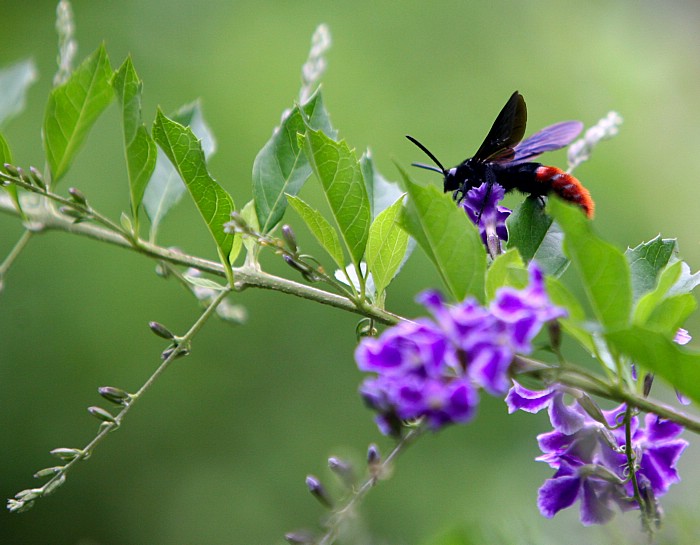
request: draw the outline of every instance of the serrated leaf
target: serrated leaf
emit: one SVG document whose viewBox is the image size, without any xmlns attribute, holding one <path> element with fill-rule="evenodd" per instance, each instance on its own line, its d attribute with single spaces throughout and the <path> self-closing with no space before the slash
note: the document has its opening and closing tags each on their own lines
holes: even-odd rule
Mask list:
<svg viewBox="0 0 700 545">
<path fill-rule="evenodd" d="M 373 278 L 377 295 L 381 295 L 399 270 L 407 250 L 409 238 L 407 233 L 398 225 L 398 220 L 403 208 L 403 197 L 399 197 L 394 204 L 382 211 L 375 219 L 370 227 L 366 252 L 366 261 L 368 269 Z"/>
<path fill-rule="evenodd" d="M 296 196 L 313 171 L 300 146 L 296 135 L 304 133 L 307 125 L 314 129 L 318 129 L 334 138 L 336 133 L 331 127 L 327 111 L 324 106 L 321 93 L 317 91 L 302 107 L 296 106 L 292 109 L 255 158 L 253 169 L 253 192 L 259 224 L 263 233 L 269 232 L 281 221 L 287 205 L 286 194 Z"/>
<path fill-rule="evenodd" d="M 89 131 L 99 116 L 112 100 L 113 92 L 110 82 L 113 73 L 103 44 L 76 69 L 66 82 L 52 90 L 47 105 L 44 119 L 43 132 L 44 148 L 54 184 L 68 171 L 75 156 L 84 142 Z"/>
<path fill-rule="evenodd" d="M 691 352 L 679 346 L 671 340 L 667 334 L 640 327 L 632 328 L 607 334 L 606 338 L 609 344 L 624 354 L 641 367 L 652 372 L 668 381 L 672 386 L 695 401 L 700 403 L 700 355 L 696 352 Z"/>
<path fill-rule="evenodd" d="M 10 66 L 0 69 L 0 126 L 3 126 L 7 121 L 20 113 L 25 109 L 26 103 L 26 94 L 28 89 L 37 79 L 37 70 L 33 60 L 29 59 L 15 63 Z"/>
<path fill-rule="evenodd" d="M 7 172 L 3 165 L 7 163 L 13 164 L 11 151 L 4 137 L 0 133 L 0 171 L 7 173 Z M 11 184 L 6 186 L 2 186 L 4 190 L 8 193 L 16 208 L 24 218 L 18 195 L 17 185 Z"/>
<path fill-rule="evenodd" d="M 508 218 L 506 222 L 509 235 L 507 248 L 517 248 L 526 263 L 534 258 L 547 275 L 561 276 L 568 266 L 569 262 L 562 250 L 563 234 L 559 227 L 544 210 L 539 197 L 529 196 Z"/>
<path fill-rule="evenodd" d="M 344 268 L 344 257 L 338 234 L 334 227 L 322 216 L 320 212 L 313 208 L 301 199 L 291 195 L 287 195 L 288 202 L 302 218 L 311 231 L 314 236 L 321 245 L 329 254 L 340 269 Z"/>
<path fill-rule="evenodd" d="M 153 240 L 162 220 L 167 214 L 180 200 L 186 189 L 179 175 L 162 150 L 158 148 L 155 167 L 145 191 L 143 199 L 143 206 L 151 222 L 151 239 Z M 203 116 L 199 100 L 181 107 L 177 112 L 167 117 L 184 126 L 189 126 L 193 133 L 200 139 L 205 159 L 209 159 L 216 149 L 216 143 L 213 135 Z"/>
<path fill-rule="evenodd" d="M 170 160 L 184 182 L 222 255 L 227 259 L 231 251 L 234 237 L 224 231 L 224 224 L 230 220 L 231 213 L 234 209 L 234 203 L 229 194 L 212 178 L 207 169 L 205 157 L 201 143 L 191 130 L 168 118 L 159 109 L 153 129 L 153 138 Z"/>
<path fill-rule="evenodd" d="M 518 288 L 524 288 L 528 282 L 528 273 L 525 267 L 522 259 L 517 249 L 513 248 L 504 253 L 497 256 L 493 261 L 487 271 L 485 289 L 486 295 L 486 299 L 490 301 L 494 298 L 497 290 L 502 287 L 506 286 L 510 286 Z"/>
<path fill-rule="evenodd" d="M 649 241 L 642 243 L 634 248 L 628 248 L 625 254 L 630 266 L 633 294 L 634 301 L 638 300 L 641 296 L 654 288 L 659 272 L 667 266 L 677 248 L 677 243 L 675 239 L 662 239 L 660 235 Z"/>
<path fill-rule="evenodd" d="M 622 252 L 596 235 L 593 231 L 590 223 L 579 209 L 555 199 L 550 199 L 549 206 L 553 215 L 565 233 L 564 248 L 567 255 L 574 264 L 582 280 L 589 300 L 597 317 L 603 325 L 610 329 L 628 326 L 631 317 L 632 293 L 629 266 Z"/>
<path fill-rule="evenodd" d="M 423 187 L 413 183 L 405 172 L 401 173 L 409 198 L 401 216 L 400 222 L 403 228 L 415 238 L 435 265 L 445 284 L 454 298 L 461 301 L 468 295 L 475 296 L 479 301 L 484 302 L 484 291 L 486 264 L 486 252 L 477 228 L 470 221 L 465 213 L 455 205 L 450 195 L 444 194 L 433 186 Z"/>
<path fill-rule="evenodd" d="M 132 216 L 136 218 L 142 201 L 145 190 L 153 172 L 157 155 L 156 145 L 142 122 L 141 105 L 142 82 L 135 71 L 130 55 L 124 62 L 113 78 L 112 84 L 120 101 L 122 108 L 123 133 L 131 200 Z"/>
<path fill-rule="evenodd" d="M 336 142 L 322 132 L 308 129 L 304 142 L 304 150 L 315 174 L 321 183 L 335 221 L 339 228 L 341 237 L 347 248 L 354 264 L 358 266 L 365 251 L 371 219 L 369 201 L 360 166 L 355 154 L 344 141 Z"/>
</svg>

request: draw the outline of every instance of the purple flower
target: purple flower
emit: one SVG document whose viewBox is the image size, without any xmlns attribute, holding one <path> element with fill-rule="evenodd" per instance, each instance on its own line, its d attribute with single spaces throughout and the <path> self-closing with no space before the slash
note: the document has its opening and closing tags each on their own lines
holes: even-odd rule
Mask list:
<svg viewBox="0 0 700 545">
<path fill-rule="evenodd" d="M 490 307 L 484 307 L 471 298 L 455 305 L 448 305 L 436 291 L 423 292 L 418 299 L 432 314 L 432 319 L 425 318 L 412 322 L 404 322 L 386 330 L 379 338 L 365 338 L 357 348 L 355 356 L 359 369 L 376 375 L 365 379 L 359 390 L 367 405 L 378 413 L 376 420 L 382 432 L 388 434 L 400 434 L 402 421 L 423 418 L 433 430 L 448 424 L 466 422 L 474 416 L 478 401 L 477 389 L 481 388 L 494 395 L 503 395 L 510 386 L 509 368 L 517 352 L 528 353 L 532 350 L 531 342 L 545 322 L 561 316 L 565 313 L 550 303 L 544 291 L 542 274 L 534 263 L 530 265 L 530 284 L 522 290 L 507 288 L 498 291 Z"/>
<path fill-rule="evenodd" d="M 626 449 L 625 427 L 618 424 L 626 409 L 623 405 L 614 410 L 601 412 L 606 424 L 594 420 L 583 410 L 584 423 L 574 433 L 565 433 L 558 429 L 538 436 L 538 442 L 543 454 L 536 459 L 546 463 L 556 470 L 555 474 L 543 484 L 538 493 L 538 507 L 543 515 L 549 518 L 580 500 L 581 520 L 584 525 L 607 523 L 612 518 L 615 506 L 622 510 L 639 509 L 630 475 Z M 655 415 L 646 415 L 642 429 L 636 416 L 630 419 L 631 447 L 635 462 L 635 478 L 648 497 L 657 498 L 666 493 L 670 485 L 680 480 L 675 465 L 687 445 L 687 441 L 677 438 L 683 429 L 680 425 L 661 419 Z M 512 391 L 511 401 L 517 408 L 543 406 L 542 395 L 536 403 L 531 399 L 530 392 L 526 390 L 527 395 Z"/>
<path fill-rule="evenodd" d="M 510 209 L 498 205 L 505 195 L 505 189 L 500 185 L 496 183 L 489 184 L 485 182 L 478 187 L 474 187 L 467 192 L 462 201 L 461 205 L 473 223 L 478 226 L 484 243 L 486 245 L 486 227 L 489 226 L 491 231 L 495 231 L 499 239 L 505 241 L 508 239 L 508 232 L 505 224 L 506 220 L 511 213 Z"/>
<path fill-rule="evenodd" d="M 566 393 L 579 393 L 558 385 L 539 391 L 534 391 L 526 389 L 515 381 L 506 398 L 509 413 L 521 410 L 532 413 L 536 413 L 547 407 L 551 423 L 556 430 L 565 434 L 572 434 L 581 429 L 586 421 L 586 413 L 578 403 L 566 404 L 564 397 Z"/>
</svg>

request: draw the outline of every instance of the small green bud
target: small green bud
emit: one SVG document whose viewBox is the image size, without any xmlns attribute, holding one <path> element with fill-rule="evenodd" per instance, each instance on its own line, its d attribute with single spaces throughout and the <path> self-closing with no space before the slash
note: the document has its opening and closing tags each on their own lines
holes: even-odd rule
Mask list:
<svg viewBox="0 0 700 545">
<path fill-rule="evenodd" d="M 173 346 L 165 350 L 161 354 L 161 358 L 164 360 L 170 358 L 173 352 L 177 352 L 175 356 L 175 359 L 185 356 L 187 356 L 190 354 L 190 350 L 187 348 L 177 346 Z"/>
<path fill-rule="evenodd" d="M 76 458 L 84 456 L 84 451 L 80 449 L 70 448 L 57 448 L 50 451 L 50 454 L 62 460 L 69 461 L 73 460 Z"/>
<path fill-rule="evenodd" d="M 34 474 L 34 478 L 43 478 L 55 475 L 57 473 L 62 470 L 64 466 L 52 466 L 54 467 L 49 467 L 38 471 Z"/>
<path fill-rule="evenodd" d="M 167 340 L 171 340 L 175 338 L 175 335 L 163 325 L 157 322 L 153 321 L 148 324 L 153 333 L 162 338 Z"/>
<path fill-rule="evenodd" d="M 90 414 L 91 414 L 99 420 L 112 424 L 116 424 L 116 420 L 115 420 L 113 415 L 104 409 L 100 407 L 96 406 L 92 406 L 87 409 Z"/>
<path fill-rule="evenodd" d="M 26 172 L 20 166 L 16 168 L 19 178 L 20 176 L 21 180 L 27 184 L 32 184 L 32 180 Z"/>
<path fill-rule="evenodd" d="M 296 239 L 295 234 L 292 229 L 289 225 L 286 224 L 282 226 L 282 234 L 285 241 L 290 251 L 295 254 L 298 252 L 298 247 Z"/>
<path fill-rule="evenodd" d="M 17 168 L 13 165 L 9 163 L 4 163 L 3 166 L 5 171 L 10 175 L 15 177 L 19 177 L 19 172 Z"/>
<path fill-rule="evenodd" d="M 43 489 L 45 495 L 49 495 L 51 494 L 66 482 L 66 474 L 62 474 L 47 482 Z"/>
<path fill-rule="evenodd" d="M 30 165 L 30 176 L 33 183 L 45 191 L 47 187 L 43 178 L 42 174 L 34 167 Z"/>
<path fill-rule="evenodd" d="M 73 201 L 85 207 L 88 207 L 87 199 L 81 191 L 74 187 L 69 187 L 68 191 Z"/>
<path fill-rule="evenodd" d="M 34 488 L 32 489 L 26 489 L 19 492 L 15 495 L 15 499 L 23 502 L 27 502 L 32 501 L 42 496 L 44 492 L 42 488 Z"/>
<path fill-rule="evenodd" d="M 131 219 L 126 213 L 122 212 L 120 216 L 120 225 L 121 225 L 123 229 L 129 233 L 133 233 L 134 232 L 133 225 Z"/>
<path fill-rule="evenodd" d="M 62 214 L 77 220 L 86 220 L 86 215 L 82 212 L 71 207 L 67 206 L 63 206 L 59 208 L 59 212 Z"/>
<path fill-rule="evenodd" d="M 7 509 L 12 513 L 19 513 L 27 511 L 33 507 L 35 501 L 24 501 L 13 499 L 9 499 L 7 502 Z"/>
<path fill-rule="evenodd" d="M 132 397 L 129 393 L 121 389 L 108 386 L 98 388 L 98 392 L 102 397 L 111 402 L 120 405 L 124 405 L 131 401 Z"/>
</svg>

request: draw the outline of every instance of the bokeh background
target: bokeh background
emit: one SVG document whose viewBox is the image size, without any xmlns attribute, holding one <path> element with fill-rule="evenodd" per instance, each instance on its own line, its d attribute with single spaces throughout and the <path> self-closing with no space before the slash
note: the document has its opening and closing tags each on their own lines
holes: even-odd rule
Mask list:
<svg viewBox="0 0 700 545">
<path fill-rule="evenodd" d="M 446 164 L 455 164 L 475 151 L 507 97 L 517 88 L 529 101 L 529 132 L 569 117 L 592 124 L 613 109 L 626 119 L 619 137 L 600 146 L 577 174 L 597 200 L 596 230 L 623 249 L 658 235 L 678 238 L 682 254 L 694 270 L 700 265 L 697 206 L 700 105 L 700 3 L 634 0 L 471 2 L 185 1 L 73 1 L 81 59 L 105 41 L 115 68 L 129 52 L 144 83 L 144 119 L 153 119 L 157 105 L 170 112 L 199 96 L 219 145 L 210 170 L 241 206 L 249 199 L 252 160 L 298 92 L 300 70 L 316 25 L 327 22 L 334 38 L 323 90 L 335 126 L 358 151 L 371 146 L 377 164 L 389 179 L 398 177 L 393 160 L 405 166 L 424 157 L 402 136 L 409 133 L 423 140 Z M 192 356 L 177 363 L 145 397 L 118 433 L 113 434 L 55 495 L 21 516 L 0 512 L 0 544 L 280 544 L 285 531 L 314 526 L 323 512 L 303 486 L 309 472 L 333 485 L 325 463 L 330 454 L 361 460 L 370 441 L 388 449 L 355 392 L 362 377 L 353 363 L 356 317 L 274 293 L 247 291 L 234 298 L 249 309 L 249 324 L 237 328 L 214 320 L 197 338 Z M 49 449 L 85 445 L 98 427 L 84 408 L 101 402 L 95 388 L 108 384 L 134 391 L 157 365 L 162 344 L 145 325 L 154 319 L 181 333 L 197 318 L 198 305 L 179 285 L 156 277 L 153 262 L 128 252 L 58 232 L 35 237 L 10 273 L 0 297 L 0 434 L 4 455 L 0 470 L 0 492 L 6 497 L 33 485 L 32 473 L 53 463 Z M 425 438 L 404 454 L 392 478 L 371 493 L 362 509 L 363 523 L 379 543 L 430 543 L 456 531 L 465 543 L 526 543 L 571 545 L 640 542 L 634 513 L 604 528 L 582 528 L 573 509 L 549 521 L 538 516 L 535 492 L 550 470 L 537 462 L 536 434 L 547 430 L 546 416 L 507 415 L 502 401 L 484 397 L 477 422 Z M 30 92 L 28 110 L 5 132 L 19 165 L 44 164 L 39 137 L 44 104 L 55 69 L 54 0 L 2 1 L 1 65 L 32 56 L 42 75 Z M 78 186 L 96 206 L 116 219 L 128 206 L 119 117 L 114 105 L 102 116 L 62 187 Z M 681 467 L 684 480 L 664 500 L 669 517 L 661 543 L 698 543 L 698 441 L 692 437 Z M 159 240 L 213 258 L 213 248 L 192 204 L 184 200 L 165 221 Z M 427 259 L 417 250 L 388 294 L 389 309 L 415 316 L 414 294 L 439 282 Z M 5 255 L 22 232 L 15 218 L 0 215 L 0 255 Z M 300 222 L 289 215 L 303 244 L 316 250 Z M 295 276 L 269 257 L 264 261 L 269 270 Z M 550 164 L 565 166 L 562 152 L 548 156 Z M 313 202 L 316 185 L 312 180 L 303 193 Z M 687 327 L 700 335 L 697 317 Z M 428 171 L 415 176 L 438 183 Z"/>
</svg>

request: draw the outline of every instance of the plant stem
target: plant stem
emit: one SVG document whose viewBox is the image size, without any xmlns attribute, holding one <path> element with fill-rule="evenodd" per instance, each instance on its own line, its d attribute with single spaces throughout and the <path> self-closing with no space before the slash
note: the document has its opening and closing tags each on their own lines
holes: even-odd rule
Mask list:
<svg viewBox="0 0 700 545">
<path fill-rule="evenodd" d="M 30 240 L 33 233 L 30 229 L 26 229 L 11 250 L 5 259 L 0 265 L 0 284 L 4 276 Z"/>
<path fill-rule="evenodd" d="M 41 230 L 50 230 L 63 231 L 108 243 L 138 252 L 149 257 L 188 267 L 192 267 L 204 272 L 225 278 L 225 271 L 220 263 L 187 254 L 142 240 L 130 241 L 124 235 L 88 222 L 73 223 L 72 219 L 43 209 L 35 210 L 26 206 L 24 211 L 30 222 L 41 226 Z M 232 289 L 239 290 L 251 287 L 278 291 L 371 318 L 382 324 L 392 325 L 402 321 L 401 317 L 374 306 L 365 305 L 359 306 L 346 297 L 270 274 L 251 267 L 244 267 L 233 268 L 235 283 Z M 18 215 L 8 196 L 0 195 L 0 212 Z"/>
<path fill-rule="evenodd" d="M 193 338 L 216 310 L 219 305 L 230 292 L 230 288 L 221 291 L 187 332 L 184 336 L 178 339 L 178 344 L 152 374 L 135 394 L 131 395 L 129 400 L 115 417 L 113 422 L 107 422 L 103 423 L 97 435 L 82 449 L 79 454 L 62 467 L 39 489 L 39 496 L 44 495 L 44 491 L 55 489 L 54 483 L 64 480 L 69 471 L 80 461 L 88 458 L 92 452 L 106 437 L 110 433 L 118 428 L 135 403 L 155 382 L 166 370 L 174 360 L 186 350 Z"/>
</svg>

